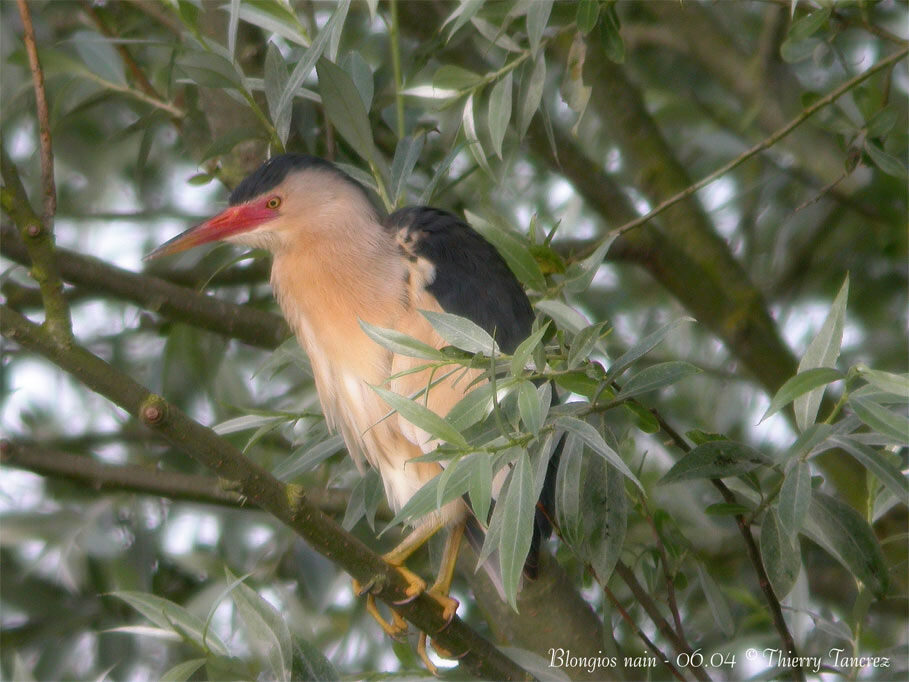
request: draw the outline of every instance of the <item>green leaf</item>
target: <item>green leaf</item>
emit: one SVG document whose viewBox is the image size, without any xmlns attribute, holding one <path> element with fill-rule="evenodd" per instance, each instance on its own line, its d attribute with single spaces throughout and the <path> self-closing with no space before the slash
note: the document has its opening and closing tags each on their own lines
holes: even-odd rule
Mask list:
<svg viewBox="0 0 909 682">
<path fill-rule="evenodd" d="M 228 7 L 229 14 L 228 25 L 228 53 L 231 59 L 236 60 L 236 41 L 239 22 L 239 11 L 242 0 L 230 0 Z"/>
<path fill-rule="evenodd" d="M 362 56 L 359 51 L 351 51 L 345 56 L 340 65 L 351 77 L 360 95 L 366 110 L 369 111 L 373 102 L 374 90 L 374 78 L 371 68 Z"/>
<path fill-rule="evenodd" d="M 407 182 L 418 160 L 424 146 L 425 136 L 421 135 L 415 138 L 407 136 L 398 141 L 392 165 L 390 186 L 389 190 L 391 199 L 395 205 L 399 205 L 406 193 Z"/>
<path fill-rule="evenodd" d="M 244 141 L 254 139 L 260 139 L 264 136 L 261 128 L 243 126 L 232 129 L 221 135 L 218 135 L 202 153 L 199 159 L 200 164 L 213 158 L 221 156 L 228 153 L 238 144 Z M 212 180 L 213 176 L 206 174 L 199 174 L 205 179 L 205 183 L 195 183 L 194 179 L 190 179 L 189 184 L 206 184 Z"/>
<path fill-rule="evenodd" d="M 590 326 L 590 322 L 580 313 L 561 301 L 553 299 L 545 299 L 536 302 L 533 306 L 553 319 L 557 326 L 572 333 L 577 333 L 586 327 Z"/>
<path fill-rule="evenodd" d="M 534 115 L 539 108 L 545 84 L 546 74 L 546 63 L 543 55 L 538 55 L 531 71 L 525 70 L 522 82 L 520 101 L 520 108 L 518 114 L 518 129 L 519 137 L 523 139 Z"/>
<path fill-rule="evenodd" d="M 631 398 L 678 382 L 690 376 L 701 373 L 700 369 L 689 363 L 681 361 L 670 361 L 657 364 L 646 368 L 631 377 L 624 385 L 615 400 L 627 400 Z"/>
<path fill-rule="evenodd" d="M 842 338 L 849 284 L 849 280 L 847 276 L 829 311 L 819 332 L 808 346 L 798 366 L 798 373 L 820 367 L 833 367 L 839 355 Z M 796 421 L 799 431 L 803 431 L 814 422 L 825 390 L 821 387 L 795 399 L 794 406 Z"/>
<path fill-rule="evenodd" d="M 660 480 L 661 484 L 701 478 L 724 478 L 743 474 L 761 466 L 771 466 L 772 462 L 766 455 L 747 445 L 733 441 L 710 441 L 694 448 L 680 459 Z"/>
<path fill-rule="evenodd" d="M 565 437 L 556 478 L 555 493 L 555 505 L 560 532 L 564 538 L 569 544 L 574 545 L 582 541 L 581 496 L 582 487 L 581 478 L 583 463 L 583 443 L 579 437 L 569 433 Z"/>
<path fill-rule="evenodd" d="M 418 311 L 427 319 L 438 334 L 451 345 L 471 353 L 478 353 L 489 355 L 499 352 L 498 347 L 493 338 L 483 329 L 467 318 L 449 313 L 425 310 Z"/>
<path fill-rule="evenodd" d="M 264 89 L 269 111 L 273 124 L 282 143 L 285 144 L 289 135 L 292 107 L 287 106 L 282 109 L 280 105 L 282 94 L 286 87 L 288 80 L 287 66 L 275 43 L 269 42 L 266 53 L 264 72 Z"/>
<path fill-rule="evenodd" d="M 725 598 L 716 583 L 701 564 L 697 562 L 696 567 L 700 584 L 716 623 L 727 638 L 730 638 L 734 634 L 735 626 L 732 616 Z"/>
<path fill-rule="evenodd" d="M 529 362 L 536 348 L 549 328 L 549 323 L 547 322 L 520 343 L 513 353 L 510 368 L 512 375 L 516 376 L 520 376 Z"/>
<path fill-rule="evenodd" d="M 388 329 L 376 326 L 359 319 L 360 326 L 368 337 L 385 348 L 400 355 L 430 360 L 445 360 L 450 359 L 444 353 L 421 341 L 396 330 Z"/>
<path fill-rule="evenodd" d="M 639 489 L 644 490 L 641 484 L 621 458 L 605 441 L 600 433 L 590 424 L 574 417 L 562 416 L 555 419 L 555 426 L 576 435 L 589 447 L 631 480 Z"/>
<path fill-rule="evenodd" d="M 592 325 L 578 332 L 570 342 L 570 349 L 567 362 L 569 370 L 585 362 L 590 354 L 598 344 L 603 327 L 608 323 L 604 321 Z"/>
<path fill-rule="evenodd" d="M 788 33 L 788 39 L 795 41 L 803 40 L 811 36 L 819 30 L 828 20 L 832 10 L 828 7 L 812 12 L 792 23 Z"/>
<path fill-rule="evenodd" d="M 242 83 L 234 65 L 230 61 L 219 54 L 212 52 L 188 51 L 177 60 L 177 66 L 197 85 L 222 89 L 243 90 Z"/>
<path fill-rule="evenodd" d="M 585 463 L 583 482 L 581 489 L 581 509 L 583 546 L 582 553 L 586 561 L 590 563 L 596 574 L 598 582 L 603 583 L 609 579 L 620 556 L 626 534 L 628 505 L 623 477 L 615 469 L 599 458 L 590 458 Z"/>
<path fill-rule="evenodd" d="M 522 381 L 518 387 L 518 406 L 520 415 L 523 422 L 528 431 L 535 434 L 539 432 L 545 418 L 544 410 L 548 407 L 542 404 L 541 397 L 538 393 L 536 388 L 530 381 Z"/>
<path fill-rule="evenodd" d="M 876 537 L 865 519 L 849 505 L 825 493 L 814 491 L 810 508 L 802 531 L 844 566 L 868 587 L 875 596 L 881 598 L 887 593 L 889 582 L 887 565 Z"/>
<path fill-rule="evenodd" d="M 553 0 L 536 0 L 528 5 L 526 18 L 528 38 L 532 55 L 535 58 L 539 49 L 542 38 L 548 22 L 552 7 Z"/>
<path fill-rule="evenodd" d="M 778 504 L 778 519 L 785 532 L 791 537 L 795 537 L 801 530 L 806 515 L 810 506 L 812 491 L 811 486 L 810 465 L 804 461 L 798 461 L 786 474 L 780 490 Z M 783 595 L 779 595 L 781 599 Z"/>
<path fill-rule="evenodd" d="M 902 161 L 886 152 L 870 140 L 866 139 L 864 144 L 864 148 L 876 166 L 886 174 L 902 179 L 907 178 L 907 171 L 905 166 Z"/>
<path fill-rule="evenodd" d="M 713 503 L 704 509 L 705 514 L 713 516 L 733 516 L 751 513 L 752 509 L 742 504 L 734 503 L 722 503 Z"/>
<path fill-rule="evenodd" d="M 311 471 L 321 463 L 345 447 L 345 443 L 340 435 L 333 435 L 313 445 L 307 444 L 297 449 L 289 456 L 282 459 L 272 471 L 272 475 L 282 481 L 289 481 L 302 474 Z"/>
<path fill-rule="evenodd" d="M 442 29 L 450 23 L 452 23 L 444 42 L 450 41 L 454 34 L 469 21 L 479 10 L 483 6 L 484 0 L 461 0 L 455 11 L 442 23 Z"/>
<path fill-rule="evenodd" d="M 333 682 L 342 678 L 335 666 L 321 653 L 320 649 L 305 639 L 299 638 L 294 640 L 293 663 L 293 680 L 306 680 L 310 682 Z"/>
<path fill-rule="evenodd" d="M 799 373 L 787 380 L 776 393 L 760 421 L 762 422 L 780 410 L 798 397 L 816 388 L 844 378 L 843 374 L 837 370 L 826 367 L 817 367 Z"/>
<path fill-rule="evenodd" d="M 502 158 L 502 144 L 511 118 L 512 104 L 513 76 L 510 71 L 493 86 L 490 96 L 489 105 L 488 123 L 493 150 L 500 159 Z"/>
<path fill-rule="evenodd" d="M 465 449 L 469 447 L 467 442 L 462 434 L 444 419 L 423 405 L 408 398 L 376 386 L 370 386 L 374 391 L 399 414 L 414 425 L 435 437 Z"/>
<path fill-rule="evenodd" d="M 168 670 L 160 677 L 161 682 L 186 682 L 189 678 L 206 663 L 206 658 L 197 658 L 181 662 Z"/>
<path fill-rule="evenodd" d="M 576 20 L 577 28 L 585 37 L 596 25 L 599 14 L 599 0 L 580 0 L 577 5 Z"/>
<path fill-rule="evenodd" d="M 867 123 L 865 128 L 867 137 L 872 138 L 877 138 L 887 134 L 896 124 L 899 119 L 899 113 L 894 105 L 888 105 L 876 113 Z"/>
<path fill-rule="evenodd" d="M 612 363 L 604 380 L 610 382 L 620 376 L 622 372 L 636 360 L 643 356 L 656 346 L 672 331 L 683 324 L 696 321 L 690 317 L 682 317 L 666 324 L 662 327 L 641 339 Z"/>
<path fill-rule="evenodd" d="M 482 525 L 486 524 L 489 517 L 489 510 L 491 505 L 493 472 L 492 467 L 492 457 L 486 453 L 478 452 L 473 457 L 471 462 L 470 475 L 468 489 L 470 503 L 475 515 Z"/>
<path fill-rule="evenodd" d="M 849 404 L 861 420 L 872 429 L 880 433 L 895 439 L 901 444 L 909 445 L 909 421 L 903 416 L 870 399 L 851 395 L 848 400 Z"/>
<path fill-rule="evenodd" d="M 781 523 L 774 509 L 770 507 L 765 514 L 761 525 L 760 544 L 761 558 L 774 592 L 778 599 L 782 600 L 788 595 L 797 580 L 801 567 L 801 555 L 799 546 Z"/>
<path fill-rule="evenodd" d="M 293 651 L 291 638 L 288 626 L 277 609 L 246 584 L 235 577 L 230 570 L 225 568 L 228 583 L 235 583 L 230 595 L 236 605 L 241 619 L 246 627 L 249 642 L 254 650 L 269 664 L 271 676 L 278 680 L 287 681 L 292 680 L 292 665 Z"/>
<path fill-rule="evenodd" d="M 470 152 L 479 165 L 491 179 L 493 174 L 481 142 L 478 137 L 474 112 L 474 95 L 470 94 L 466 99 L 462 115 L 462 125 L 466 142 Z"/>
<path fill-rule="evenodd" d="M 293 12 L 288 10 L 281 2 L 253 2 L 242 3 L 239 10 L 240 19 L 263 29 L 267 32 L 273 33 L 303 47 L 308 47 L 311 41 L 306 37 L 304 29 Z"/>
<path fill-rule="evenodd" d="M 566 274 L 565 281 L 565 289 L 572 293 L 580 293 L 586 291 L 590 286 L 591 282 L 602 263 L 606 253 L 614 241 L 614 237 L 610 236 L 603 240 L 592 254 L 582 261 L 571 266 Z"/>
<path fill-rule="evenodd" d="M 361 97 L 351 77 L 340 67 L 324 58 L 320 58 L 316 65 L 319 82 L 319 88 L 326 114 L 338 131 L 364 160 L 374 162 L 376 157 L 369 118 Z"/>
<path fill-rule="evenodd" d="M 860 365 L 857 369 L 861 377 L 880 390 L 909 399 L 909 375 L 892 373 L 868 368 Z"/>
<path fill-rule="evenodd" d="M 620 23 L 615 9 L 615 5 L 613 4 L 607 7 L 602 19 L 599 23 L 600 31 L 600 42 L 607 57 L 612 61 L 620 64 L 624 62 L 625 56 L 625 46 L 620 31 Z"/>
<path fill-rule="evenodd" d="M 528 287 L 537 291 L 546 291 L 546 282 L 538 263 L 531 253 L 524 238 L 518 236 L 506 227 L 492 223 L 469 211 L 465 211 L 465 215 L 472 226 L 497 249 L 517 278 Z"/>
<path fill-rule="evenodd" d="M 435 190 L 439 183 L 445 176 L 454 160 L 464 147 L 463 143 L 454 146 L 436 168 L 432 178 L 423 191 L 418 201 L 419 205 L 427 205 L 431 203 L 434 195 Z"/>
<path fill-rule="evenodd" d="M 455 428 L 462 431 L 482 421 L 492 412 L 493 406 L 492 385 L 487 383 L 476 388 L 465 395 L 446 415 L 446 420 Z"/>
<path fill-rule="evenodd" d="M 900 470 L 895 466 L 880 452 L 848 436 L 832 436 L 829 441 L 836 444 L 851 455 L 865 468 L 876 476 L 885 487 L 893 494 L 895 498 L 903 504 L 909 503 L 909 489 L 906 478 Z"/>
<path fill-rule="evenodd" d="M 527 557 L 531 542 L 536 501 L 533 494 L 533 479 L 527 451 L 522 451 L 517 458 L 503 503 L 502 527 L 509 531 L 500 534 L 498 549 L 503 586 L 507 602 L 517 612 L 516 598 L 525 561 Z"/>
<path fill-rule="evenodd" d="M 122 600 L 138 611 L 156 626 L 164 630 L 176 633 L 197 645 L 200 648 L 220 656 L 228 656 L 229 652 L 226 646 L 218 636 L 206 627 L 200 618 L 176 603 L 149 593 L 133 591 L 116 591 L 109 595 Z"/>
<path fill-rule="evenodd" d="M 446 64 L 439 67 L 432 76 L 432 84 L 434 88 L 442 90 L 460 91 L 472 89 L 478 86 L 481 82 L 482 78 L 479 74 L 464 68 L 458 66 Z"/>
<path fill-rule="evenodd" d="M 105 81 L 123 87 L 127 84 L 123 63 L 110 40 L 97 33 L 90 31 L 81 30 L 74 33 L 71 38 L 77 52 L 89 70 Z"/>
</svg>

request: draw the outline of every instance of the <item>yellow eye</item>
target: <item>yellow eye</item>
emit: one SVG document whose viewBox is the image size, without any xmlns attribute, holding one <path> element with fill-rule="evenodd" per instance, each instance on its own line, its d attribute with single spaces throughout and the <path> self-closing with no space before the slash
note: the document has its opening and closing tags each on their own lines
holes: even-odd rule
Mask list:
<svg viewBox="0 0 909 682">
<path fill-rule="evenodd" d="M 266 206 L 271 209 L 276 209 L 280 207 L 281 203 L 281 199 L 277 196 L 273 196 L 267 201 Z"/>
</svg>

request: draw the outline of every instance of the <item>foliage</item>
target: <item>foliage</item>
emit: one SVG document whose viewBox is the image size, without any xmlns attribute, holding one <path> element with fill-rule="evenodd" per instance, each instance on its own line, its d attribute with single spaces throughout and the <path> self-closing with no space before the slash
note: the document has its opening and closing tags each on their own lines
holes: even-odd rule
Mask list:
<svg viewBox="0 0 909 682">
<path fill-rule="evenodd" d="M 79 366 L 52 370 L 72 341 L 52 333 L 42 358 L 13 330 L 13 310 L 63 330 L 71 307 L 74 341 L 140 383 L 213 430 L 283 482 L 289 500 L 301 491 L 373 549 L 388 548 L 405 523 L 463 495 L 488 531 L 478 556 L 501 574 L 504 602 L 471 563 L 454 585 L 464 621 L 502 643 L 515 663 L 539 676 L 639 678 L 634 660 L 655 662 L 654 678 L 743 679 L 766 670 L 785 677 L 787 667 L 745 651 L 794 648 L 852 679 L 895 678 L 906 672 L 906 530 L 909 379 L 906 364 L 906 72 L 906 6 L 897 2 L 616 3 L 609 0 L 421 3 L 168 0 L 164 3 L 30 3 L 46 90 L 56 189 L 42 175 L 41 121 L 23 27 L 12 3 L 2 3 L 4 343 L 2 562 L 2 674 L 12 679 L 325 679 L 418 669 L 411 647 L 383 640 L 340 569 L 195 461 L 192 441 L 178 446 L 98 397 Z M 434 414 L 420 398 L 374 387 L 390 407 L 440 441 L 430 458 L 448 466 L 396 514 L 390 514 L 376 473 L 359 474 L 323 421 L 307 360 L 274 313 L 264 255 L 217 248 L 127 274 L 164 234 L 196 220 L 266 156 L 288 149 L 329 157 L 371 190 L 385 209 L 423 201 L 460 213 L 498 249 L 531 296 L 537 315 L 533 334 L 510 355 L 468 319 L 425 313 L 449 347 L 437 350 L 395 331 L 362 324 L 373 341 L 434 368 L 436 378 L 479 369 L 479 385 L 446 415 Z M 550 466 L 555 472 L 552 539 L 537 582 L 522 576 L 537 501 Z M 556 649 L 570 647 L 576 656 L 601 656 L 602 666 L 554 665 Z M 834 662 L 835 650 L 887 658 L 890 667 Z M 28 228 L 42 220 L 57 245 L 30 242 Z M 732 161 L 729 170 L 695 193 L 693 183 Z M 54 194 L 57 214 L 27 212 Z M 428 577 L 434 545 L 413 566 Z M 628 225 L 656 206 L 661 211 L 641 225 Z M 67 286 L 52 286 L 55 264 Z M 189 289 L 162 289 L 161 278 Z"/>
</svg>

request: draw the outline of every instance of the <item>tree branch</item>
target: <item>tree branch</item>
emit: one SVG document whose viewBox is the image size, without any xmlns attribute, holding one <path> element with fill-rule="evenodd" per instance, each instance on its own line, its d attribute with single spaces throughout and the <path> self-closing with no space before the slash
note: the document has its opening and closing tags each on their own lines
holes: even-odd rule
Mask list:
<svg viewBox="0 0 909 682">
<path fill-rule="evenodd" d="M 246 306 L 235 305 L 153 277 L 138 274 L 106 263 L 98 259 L 63 249 L 57 249 L 57 260 L 62 276 L 68 281 L 85 289 L 129 301 L 172 319 L 213 331 L 257 347 L 273 349 L 290 336 L 290 332 L 284 320 L 278 315 Z M 0 253 L 16 262 L 27 264 L 27 254 L 14 230 L 3 227 L 0 231 Z"/>
<path fill-rule="evenodd" d="M 18 229 L 25 247 L 21 249 L 21 258 L 19 262 L 30 267 L 29 272 L 39 286 L 45 310 L 45 326 L 59 343 L 68 343 L 72 341 L 72 329 L 69 306 L 63 295 L 63 287 L 56 259 L 53 234 L 49 224 L 45 224 L 33 209 L 15 166 L 0 143 L 0 174 L 3 180 L 3 186 L 0 190 L 0 204 Z M 12 239 L 19 241 L 15 230 L 9 229 L 9 236 L 3 239 L 4 243 Z"/>
<path fill-rule="evenodd" d="M 0 308 L 0 331 L 4 336 L 45 357 L 72 375 L 92 390 L 104 396 L 140 420 L 147 426 L 221 477 L 236 482 L 238 491 L 252 503 L 270 513 L 300 535 L 316 550 L 336 562 L 361 583 L 375 585 L 378 597 L 423 631 L 429 633 L 444 649 L 460 656 L 460 662 L 472 675 L 487 679 L 529 679 L 528 674 L 457 617 L 446 625 L 438 603 L 424 593 L 411 601 L 406 595 L 407 582 L 401 573 L 323 513 L 308 500 L 299 486 L 284 485 L 211 430 L 197 423 L 180 410 L 107 363 L 76 344 L 61 345 L 39 327 L 6 306 Z"/>
</svg>

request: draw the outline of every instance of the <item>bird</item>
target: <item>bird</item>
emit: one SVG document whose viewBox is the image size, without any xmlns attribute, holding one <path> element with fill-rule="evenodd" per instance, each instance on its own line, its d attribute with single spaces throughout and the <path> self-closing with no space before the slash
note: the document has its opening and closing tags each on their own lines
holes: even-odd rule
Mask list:
<svg viewBox="0 0 909 682">
<path fill-rule="evenodd" d="M 399 331 L 439 349 L 448 345 L 421 311 L 452 313 L 467 318 L 493 336 L 500 349 L 509 354 L 530 334 L 534 316 L 528 296 L 498 251 L 485 238 L 452 213 L 426 206 L 410 206 L 384 215 L 363 186 L 330 161 L 309 154 L 285 153 L 270 158 L 232 189 L 227 209 L 159 246 L 146 259 L 177 253 L 209 242 L 220 241 L 265 249 L 272 254 L 271 285 L 280 309 L 309 358 L 321 406 L 329 426 L 338 431 L 361 472 L 367 463 L 379 472 L 390 507 L 397 513 L 420 488 L 442 471 L 443 463 L 414 460 L 434 450 L 438 442 L 397 412 L 388 418 L 389 406 L 372 387 L 382 385 L 405 397 L 425 391 L 419 400 L 442 417 L 475 386 L 482 370 L 472 369 L 467 377 L 449 376 L 439 380 L 426 369 L 414 371 L 426 361 L 397 354 L 367 336 L 361 323 Z M 459 603 L 449 596 L 455 562 L 465 527 L 475 535 L 479 526 L 465 501 L 458 498 L 420 520 L 399 545 L 383 556 L 407 578 L 409 598 L 425 591 L 440 603 L 447 620 L 453 617 Z M 427 591 L 424 581 L 404 566 L 406 559 L 440 529 L 450 529 L 438 575 Z M 406 622 L 392 609 L 392 623 L 379 612 L 369 588 L 355 583 L 355 589 L 367 597 L 367 609 L 389 635 L 396 636 L 406 629 Z M 436 670 L 426 653 L 426 633 L 421 633 L 417 651 L 431 672 Z M 538 516 L 533 547 L 538 546 L 546 522 Z"/>
</svg>

